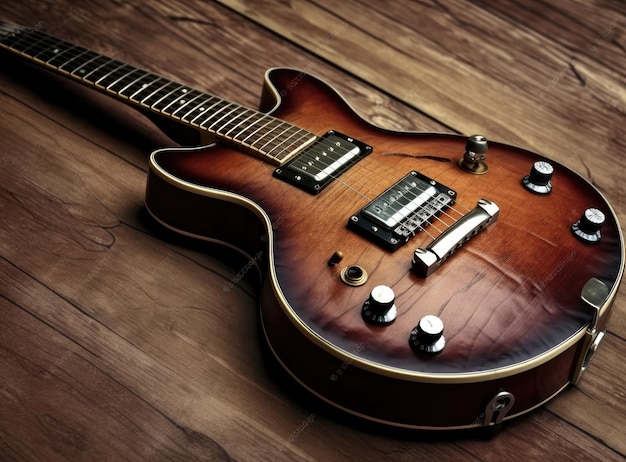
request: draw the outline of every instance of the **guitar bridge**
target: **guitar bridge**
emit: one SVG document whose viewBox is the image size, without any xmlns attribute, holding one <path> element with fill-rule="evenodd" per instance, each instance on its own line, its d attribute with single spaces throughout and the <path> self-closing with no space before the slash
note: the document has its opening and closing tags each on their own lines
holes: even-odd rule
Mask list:
<svg viewBox="0 0 626 462">
<path fill-rule="evenodd" d="M 477 204 L 477 207 L 457 221 L 451 227 L 447 229 L 439 236 L 425 249 L 419 248 L 415 250 L 412 264 L 414 272 L 423 277 L 427 277 L 438 268 L 449 257 L 466 242 L 497 220 L 499 213 L 499 207 L 494 203 L 485 199 L 480 199 Z"/>
<path fill-rule="evenodd" d="M 365 236 L 390 251 L 394 251 L 406 243 L 413 236 L 430 223 L 430 219 L 437 215 L 446 208 L 454 204 L 456 192 L 449 188 L 413 170 L 393 185 L 349 219 L 348 224 L 349 228 Z"/>
</svg>

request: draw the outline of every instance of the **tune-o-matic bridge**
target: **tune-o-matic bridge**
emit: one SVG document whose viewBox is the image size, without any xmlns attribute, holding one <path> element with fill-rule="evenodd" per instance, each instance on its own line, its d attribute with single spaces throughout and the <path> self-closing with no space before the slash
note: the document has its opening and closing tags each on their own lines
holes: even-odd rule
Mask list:
<svg viewBox="0 0 626 462">
<path fill-rule="evenodd" d="M 477 204 L 477 207 L 465 215 L 448 228 L 429 245 L 425 249 L 419 248 L 415 250 L 412 264 L 414 272 L 423 277 L 427 277 L 434 271 L 450 256 L 467 241 L 474 236 L 496 221 L 499 214 L 499 207 L 494 203 L 485 199 L 480 199 Z"/>
<path fill-rule="evenodd" d="M 390 251 L 394 251 L 405 243 L 428 224 L 429 220 L 454 203 L 456 192 L 449 188 L 413 170 L 389 188 L 348 220 L 348 227 L 359 232 Z"/>
</svg>

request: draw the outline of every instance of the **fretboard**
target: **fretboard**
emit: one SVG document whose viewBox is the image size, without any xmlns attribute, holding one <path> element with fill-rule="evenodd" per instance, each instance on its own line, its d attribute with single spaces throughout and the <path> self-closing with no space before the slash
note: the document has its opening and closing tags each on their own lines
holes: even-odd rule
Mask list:
<svg viewBox="0 0 626 462">
<path fill-rule="evenodd" d="M 315 134 L 276 118 L 173 81 L 158 75 L 44 33 L 39 30 L 0 22 L 0 46 L 29 60 L 138 107 L 208 132 L 220 140 L 280 166 L 318 138 Z"/>
</svg>

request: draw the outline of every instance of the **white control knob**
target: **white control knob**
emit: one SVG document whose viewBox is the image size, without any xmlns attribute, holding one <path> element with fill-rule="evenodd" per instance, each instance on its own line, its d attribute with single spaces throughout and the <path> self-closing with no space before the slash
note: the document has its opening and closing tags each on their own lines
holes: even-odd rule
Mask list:
<svg viewBox="0 0 626 462">
<path fill-rule="evenodd" d="M 397 313 L 397 309 L 395 305 L 395 295 L 393 289 L 385 285 L 380 285 L 373 288 L 368 299 L 363 305 L 361 314 L 363 318 L 367 323 L 377 325 L 387 325 L 391 323 L 396 319 Z"/>
</svg>

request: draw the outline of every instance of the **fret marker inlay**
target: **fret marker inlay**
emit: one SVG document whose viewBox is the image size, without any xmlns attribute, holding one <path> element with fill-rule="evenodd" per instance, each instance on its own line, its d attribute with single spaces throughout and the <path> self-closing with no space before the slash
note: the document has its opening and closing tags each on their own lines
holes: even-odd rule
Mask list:
<svg viewBox="0 0 626 462">
<path fill-rule="evenodd" d="M 104 91 L 134 106 L 211 133 L 223 142 L 228 143 L 277 165 L 282 165 L 319 138 L 314 134 L 268 115 L 193 89 L 157 75 L 71 43 L 48 35 L 38 30 L 0 22 L 0 47 L 44 64 L 48 68 L 59 72 L 97 90 Z"/>
</svg>

